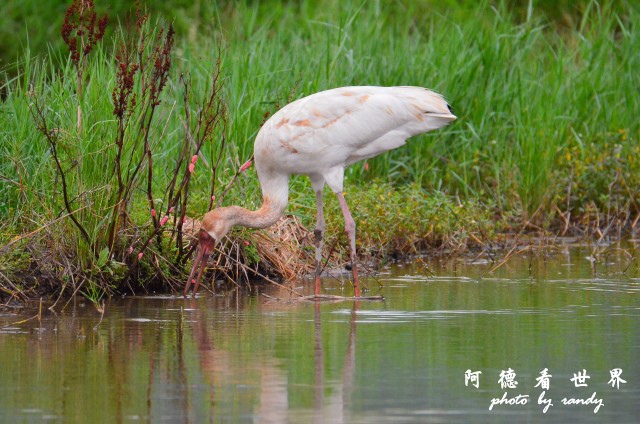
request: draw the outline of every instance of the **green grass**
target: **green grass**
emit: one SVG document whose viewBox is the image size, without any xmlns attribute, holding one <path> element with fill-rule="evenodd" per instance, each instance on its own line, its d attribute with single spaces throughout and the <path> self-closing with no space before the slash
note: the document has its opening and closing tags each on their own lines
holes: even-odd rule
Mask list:
<svg viewBox="0 0 640 424">
<path fill-rule="evenodd" d="M 559 225 L 558 210 L 578 222 L 595 213 L 602 217 L 631 219 L 640 212 L 637 200 L 640 184 L 638 98 L 640 54 L 640 8 L 631 2 L 576 2 L 553 7 L 547 2 L 520 3 L 400 1 L 331 1 L 321 2 L 230 2 L 221 6 L 179 4 L 177 8 L 149 6 L 175 21 L 178 33 L 170 78 L 150 132 L 154 166 L 153 190 L 159 211 L 169 207 L 165 191 L 183 145 L 185 108 L 191 110 L 193 126 L 199 100 L 206 95 L 217 56 L 221 61 L 224 102 L 227 108 L 227 124 L 215 132 L 212 144 L 204 146 L 202 156 L 212 163 L 218 158 L 219 140 L 227 139 L 217 178 L 217 194 L 231 180 L 240 164 L 251 155 L 253 140 L 265 116 L 295 98 L 332 87 L 348 85 L 421 85 L 445 94 L 459 119 L 447 128 L 412 139 L 408 145 L 370 161 L 368 172 L 360 163 L 347 170 L 347 193 L 363 193 L 355 207 L 363 248 L 394 247 L 410 250 L 466 233 L 492 234 L 498 220 L 547 226 Z M 114 52 L 119 44 L 116 20 L 112 15 L 108 36 L 88 58 L 83 97 L 77 99 L 75 70 L 59 40 L 59 27 L 39 25 L 33 51 L 19 30 L 11 44 L 22 46 L 18 61 L 4 67 L 0 113 L 0 244 L 11 242 L 17 236 L 37 230 L 35 245 L 25 239 L 13 245 L 17 252 L 28 250 L 35 262 L 46 262 L 47 252 L 59 250 L 89 282 L 119 278 L 121 259 L 104 262 L 104 248 L 122 251 L 150 232 L 149 208 L 141 181 L 130 205 L 132 227 L 120 236 L 117 250 L 104 244 L 115 193 L 113 167 L 117 129 L 111 96 L 115 81 Z M 90 242 L 85 242 L 65 213 L 60 194 L 60 181 L 46 140 L 36 127 L 28 106 L 37 99 L 44 104 L 49 127 L 58 131 L 59 151 L 77 218 L 88 230 Z M 188 215 L 197 217 L 207 210 L 211 177 L 201 160 L 191 182 Z M 242 174 L 224 201 L 254 208 L 261 202 L 254 171 Z M 313 195 L 306 180 L 298 178 L 293 181 L 290 211 L 302 216 L 305 223 L 313 226 Z M 193 93 L 189 105 L 183 105 L 180 77 L 187 74 Z M 329 208 L 329 221 L 337 232 L 341 224 L 338 208 Z M 75 127 L 78 102 L 82 105 L 84 126 L 79 134 Z M 47 11 L 36 9 L 28 22 L 41 22 Z M 62 273 L 51 268 L 44 273 L 54 279 Z M 466 211 L 460 218 L 450 212 L 458 207 Z M 140 151 L 132 147 L 128 155 L 139 157 Z M 446 209 L 449 219 L 437 221 Z M 51 45 L 43 50 L 43 36 Z M 6 53 L 3 64 L 14 59 Z M 58 5 L 49 13 L 61 13 Z"/>
</svg>

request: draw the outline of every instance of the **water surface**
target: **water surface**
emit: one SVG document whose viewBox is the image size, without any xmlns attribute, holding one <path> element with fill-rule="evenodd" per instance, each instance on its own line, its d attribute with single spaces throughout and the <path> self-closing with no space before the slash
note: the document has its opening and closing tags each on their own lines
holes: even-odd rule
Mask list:
<svg viewBox="0 0 640 424">
<path fill-rule="evenodd" d="M 383 294 L 384 302 L 296 302 L 284 288 L 264 288 L 266 296 L 235 291 L 213 295 L 203 292 L 196 300 L 170 296 L 146 296 L 112 299 L 106 304 L 104 317 L 90 302 L 77 298 L 65 307 L 19 324 L 37 313 L 37 306 L 0 311 L 0 421 L 109 422 L 344 422 L 356 423 L 401 422 L 552 422 L 632 423 L 640 420 L 640 279 L 634 259 L 623 253 L 602 259 L 594 275 L 586 249 L 574 249 L 546 258 L 521 256 L 490 274 L 491 261 L 451 260 L 441 267 L 420 262 L 388 268 L 377 278 L 364 279 L 372 294 Z M 537 380 L 544 368 L 551 376 L 544 398 L 553 402 L 545 414 L 537 401 L 543 391 Z M 327 294 L 351 294 L 338 277 L 323 281 Z M 489 411 L 492 400 L 519 396 L 525 405 L 496 405 Z M 514 388 L 500 387 L 500 372 L 515 372 Z M 595 404 L 562 405 L 562 400 L 599 400 L 603 405 L 594 413 Z M 611 387 L 611 370 L 622 369 L 620 388 Z M 478 388 L 464 378 L 466 371 L 480 371 Z M 580 388 L 571 379 L 584 371 L 588 377 Z M 296 290 L 308 292 L 307 288 L 298 283 Z"/>
</svg>

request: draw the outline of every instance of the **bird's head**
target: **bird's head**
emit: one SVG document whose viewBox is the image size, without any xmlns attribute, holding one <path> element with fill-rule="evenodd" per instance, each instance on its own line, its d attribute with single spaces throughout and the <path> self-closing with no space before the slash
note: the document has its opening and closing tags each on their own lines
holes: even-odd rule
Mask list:
<svg viewBox="0 0 640 424">
<path fill-rule="evenodd" d="M 235 216 L 233 212 L 234 207 L 220 207 L 208 212 L 203 216 L 201 224 L 201 231 L 205 231 L 216 242 L 221 240 L 228 232 L 235 223 L 234 218 Z"/>
<path fill-rule="evenodd" d="M 194 283 L 193 293 L 195 295 L 201 280 L 203 272 L 209 256 L 217 243 L 226 235 L 233 224 L 228 208 L 219 208 L 211 211 L 204 215 L 198 235 L 197 247 L 197 251 L 188 280 L 185 285 L 184 292 L 185 297 L 191 284 Z"/>
</svg>

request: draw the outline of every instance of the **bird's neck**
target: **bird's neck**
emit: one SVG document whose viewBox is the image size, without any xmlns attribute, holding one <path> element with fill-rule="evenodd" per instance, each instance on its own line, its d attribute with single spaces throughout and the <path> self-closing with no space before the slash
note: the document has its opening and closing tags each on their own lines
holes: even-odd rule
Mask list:
<svg viewBox="0 0 640 424">
<path fill-rule="evenodd" d="M 237 225 L 250 228 L 261 229 L 266 228 L 274 224 L 282 215 L 286 207 L 286 202 L 283 206 L 276 203 L 268 197 L 264 196 L 262 207 L 255 211 L 249 210 L 239 206 L 230 206 L 231 213 L 232 225 Z"/>
<path fill-rule="evenodd" d="M 288 202 L 288 176 L 280 176 L 267 179 L 261 178 L 261 183 L 263 195 L 263 204 L 258 210 L 253 211 L 237 206 L 232 206 L 233 225 L 238 225 L 250 228 L 257 228 L 259 229 L 266 228 L 272 225 L 281 217 L 285 210 Z"/>
</svg>

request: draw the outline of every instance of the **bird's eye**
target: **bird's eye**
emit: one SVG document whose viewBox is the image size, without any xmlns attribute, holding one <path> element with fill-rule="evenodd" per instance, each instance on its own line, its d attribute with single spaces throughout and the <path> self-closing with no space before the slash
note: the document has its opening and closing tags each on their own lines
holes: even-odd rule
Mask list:
<svg viewBox="0 0 640 424">
<path fill-rule="evenodd" d="M 451 114 L 453 114 L 453 108 L 448 104 L 447 103 L 447 107 Z"/>
</svg>

